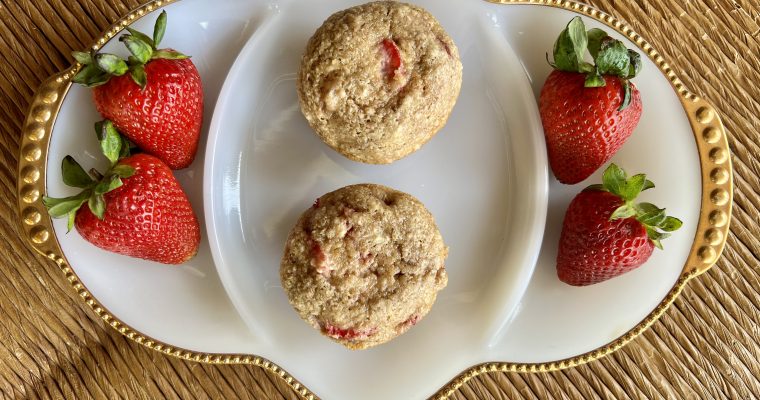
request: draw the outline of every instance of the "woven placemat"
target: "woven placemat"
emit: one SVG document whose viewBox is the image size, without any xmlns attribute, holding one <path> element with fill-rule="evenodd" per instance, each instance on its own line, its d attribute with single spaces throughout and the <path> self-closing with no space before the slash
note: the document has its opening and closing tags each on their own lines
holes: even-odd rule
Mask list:
<svg viewBox="0 0 760 400">
<path fill-rule="evenodd" d="M 760 87 L 760 6 L 756 0 L 645 0 L 629 1 L 602 0 L 587 2 L 627 22 L 665 56 L 688 87 L 717 106 L 728 132 L 735 171 L 735 202 L 731 231 L 723 256 L 712 270 L 691 282 L 669 310 L 652 328 L 613 355 L 577 368 L 542 374 L 488 373 L 471 380 L 452 396 L 459 399 L 518 398 L 709 398 L 752 399 L 760 394 L 760 238 Z M 0 258 L 0 395 L 6 398 L 243 398 L 260 399 L 297 398 L 296 394 L 276 376 L 252 365 L 224 366 L 187 362 L 152 351 L 130 341 L 100 321 L 78 298 L 58 269 L 47 260 L 33 253 L 21 240 L 16 209 L 16 171 L 21 125 L 34 91 L 46 77 L 71 65 L 70 50 L 85 48 L 105 27 L 143 2 L 136 0 L 0 0 L 0 227 Z"/>
</svg>

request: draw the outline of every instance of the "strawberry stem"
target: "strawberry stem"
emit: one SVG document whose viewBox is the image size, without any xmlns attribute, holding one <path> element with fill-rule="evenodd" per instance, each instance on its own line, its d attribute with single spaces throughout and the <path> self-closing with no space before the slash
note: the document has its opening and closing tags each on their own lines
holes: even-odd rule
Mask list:
<svg viewBox="0 0 760 400">
<path fill-rule="evenodd" d="M 633 203 L 641 192 L 655 187 L 654 183 L 646 178 L 645 174 L 638 174 L 629 178 L 623 169 L 613 163 L 603 172 L 603 183 L 589 186 L 584 190 L 606 191 L 618 196 L 624 203 L 610 214 L 610 220 L 629 218 L 633 217 L 645 227 L 649 238 L 657 248 L 662 249 L 661 240 L 670 236 L 670 232 L 677 230 L 682 226 L 682 221 L 672 216 L 667 216 L 664 209 L 659 208 L 653 204 L 645 202 L 639 203 Z"/>
<path fill-rule="evenodd" d="M 120 42 L 124 43 L 131 55 L 125 60 L 115 55 L 106 53 L 95 54 L 76 51 L 71 54 L 83 66 L 74 77 L 73 82 L 89 87 L 94 87 L 104 84 L 113 76 L 121 76 L 128 72 L 133 81 L 143 89 L 147 84 L 147 79 L 144 69 L 144 65 L 155 59 L 184 59 L 190 57 L 171 49 L 161 49 L 157 48 L 164 36 L 167 22 L 167 11 L 162 11 L 155 23 L 152 40 L 148 35 L 127 27 L 127 33 L 118 38 Z"/>
<path fill-rule="evenodd" d="M 129 146 L 129 142 L 121 136 L 110 121 L 104 120 L 95 124 L 95 129 L 101 144 L 101 149 L 111 162 L 111 166 L 107 172 L 103 174 L 93 168 L 87 174 L 78 162 L 72 157 L 68 155 L 63 159 L 61 165 L 63 180 L 66 185 L 83 189 L 79 194 L 63 198 L 43 196 L 43 202 L 52 218 L 58 218 L 67 217 L 67 227 L 69 232 L 73 228 L 76 214 L 83 204 L 87 203 L 92 213 L 102 220 L 105 216 L 105 199 L 103 195 L 123 185 L 122 178 L 129 178 L 135 173 L 135 169 L 129 165 L 118 164 L 118 160 L 129 155 L 129 151 L 124 152 L 123 147 Z M 117 159 L 111 160 L 114 154 Z"/>
<path fill-rule="evenodd" d="M 89 171 L 90 175 L 97 181 L 99 181 L 103 179 L 103 175 L 98 171 L 94 168 L 91 168 Z M 71 156 L 66 156 L 69 157 Z"/>
<path fill-rule="evenodd" d="M 631 87 L 628 81 L 638 75 L 642 67 L 641 56 L 636 52 L 626 48 L 622 41 L 612 38 L 604 30 L 593 28 L 587 31 L 581 17 L 574 17 L 560 34 L 554 45 L 553 54 L 553 61 L 548 61 L 552 67 L 561 71 L 574 72 L 586 74 L 585 87 L 602 87 L 606 85 L 603 75 L 610 75 L 618 77 L 624 81 L 624 96 L 618 111 L 622 111 L 630 104 L 631 94 Z M 585 62 L 586 50 L 590 55 L 594 63 Z"/>
</svg>

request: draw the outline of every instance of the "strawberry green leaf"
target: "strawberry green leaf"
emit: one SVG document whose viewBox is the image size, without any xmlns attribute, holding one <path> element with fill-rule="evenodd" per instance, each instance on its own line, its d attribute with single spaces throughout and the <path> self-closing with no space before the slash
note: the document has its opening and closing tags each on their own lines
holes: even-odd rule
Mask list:
<svg viewBox="0 0 760 400">
<path fill-rule="evenodd" d="M 637 213 L 642 214 L 655 212 L 661 209 L 658 208 L 658 207 L 651 203 L 645 202 L 643 202 L 636 205 L 637 211 Z"/>
<path fill-rule="evenodd" d="M 612 163 L 605 170 L 603 174 L 603 185 L 604 189 L 618 196 L 624 201 L 629 203 L 633 201 L 641 192 L 647 188 L 654 187 L 653 183 L 646 179 L 646 174 L 638 174 L 629 178 L 623 169 Z"/>
<path fill-rule="evenodd" d="M 646 227 L 647 236 L 653 243 L 658 249 L 662 250 L 663 248 L 661 240 L 666 238 L 670 236 L 670 234 L 666 233 L 659 232 L 651 227 Z"/>
<path fill-rule="evenodd" d="M 152 59 L 186 59 L 191 57 L 184 54 L 174 50 L 163 49 L 161 50 L 156 50 L 153 54 Z"/>
<path fill-rule="evenodd" d="M 624 96 L 623 100 L 621 103 L 620 108 L 619 106 L 618 111 L 622 111 L 626 108 L 627 108 L 631 101 L 631 97 L 632 93 L 631 84 L 628 80 L 624 80 L 623 82 Z"/>
<path fill-rule="evenodd" d="M 153 49 L 155 49 L 155 45 L 153 40 L 150 37 L 143 33 L 129 27 L 126 27 L 127 31 L 133 36 L 143 42 L 149 45 Z"/>
<path fill-rule="evenodd" d="M 76 214 L 83 204 L 88 201 L 91 194 L 91 190 L 85 190 L 76 195 L 64 198 L 53 198 L 45 196 L 43 198 L 43 203 L 48 210 L 49 215 L 53 218 L 67 217 L 67 232 L 70 232 L 74 225 Z"/>
<path fill-rule="evenodd" d="M 84 65 L 88 65 L 93 63 L 93 59 L 92 54 L 84 52 L 76 51 L 74 51 L 71 53 L 75 60 L 80 63 Z"/>
<path fill-rule="evenodd" d="M 101 69 L 95 64 L 88 64 L 79 70 L 79 71 L 72 79 L 73 82 L 89 87 L 93 87 L 101 85 L 107 82 L 111 75 Z"/>
<path fill-rule="evenodd" d="M 616 165 L 617 164 L 612 163 L 603 173 L 603 185 L 606 190 L 612 193 L 621 197 L 622 189 L 625 187 L 627 178 L 625 171 Z"/>
<path fill-rule="evenodd" d="M 157 48 L 164 36 L 166 28 L 167 22 L 167 14 L 165 10 L 160 14 L 155 23 L 153 35 L 153 39 L 154 45 Z"/>
<path fill-rule="evenodd" d="M 636 214 L 635 210 L 627 204 L 624 204 L 613 211 L 613 212 L 610 216 L 609 220 L 623 219 L 631 217 Z"/>
<path fill-rule="evenodd" d="M 83 191 L 83 192 L 73 196 L 58 198 L 46 196 L 42 197 L 42 202 L 48 210 L 48 214 L 54 218 L 58 218 L 62 217 L 72 210 L 74 210 L 83 204 L 89 196 L 88 191 Z"/>
<path fill-rule="evenodd" d="M 75 196 L 66 197 L 68 198 L 56 198 L 45 196 L 43 196 L 42 201 L 43 203 L 48 209 L 57 205 L 62 202 L 66 201 L 74 197 Z"/>
<path fill-rule="evenodd" d="M 593 59 L 596 59 L 601 47 L 602 40 L 608 36 L 606 32 L 600 29 L 596 28 L 592 28 L 587 32 L 588 42 L 588 49 Z"/>
<path fill-rule="evenodd" d="M 106 53 L 102 53 L 95 56 L 95 61 L 98 67 L 102 70 L 112 75 L 116 76 L 120 76 L 127 72 L 128 66 L 126 62 L 122 59 L 115 55 Z"/>
<path fill-rule="evenodd" d="M 549 63 L 554 69 L 587 74 L 584 87 L 601 87 L 607 85 L 602 76 L 613 75 L 623 79 L 630 79 L 638 74 L 642 66 L 641 57 L 637 52 L 627 49 L 622 41 L 612 38 L 603 30 L 595 28 L 586 31 L 581 17 L 574 17 L 560 34 L 554 44 L 553 51 L 553 59 Z M 630 100 L 630 87 L 627 87 L 626 99 L 618 110 L 623 110 L 628 104 Z M 586 49 L 594 61 L 593 65 L 584 60 Z"/>
<path fill-rule="evenodd" d="M 123 183 L 119 176 L 114 174 L 109 176 L 108 178 L 104 179 L 95 186 L 94 191 L 95 195 L 99 195 L 107 193 L 123 185 Z"/>
<path fill-rule="evenodd" d="M 133 176 L 136 171 L 134 167 L 124 164 L 118 164 L 111 169 L 111 173 L 118 176 L 122 178 L 128 178 L 132 176 Z"/>
<path fill-rule="evenodd" d="M 108 187 L 106 193 L 114 190 L 122 186 L 123 182 L 120 177 L 116 175 L 112 175 L 112 178 Z"/>
<path fill-rule="evenodd" d="M 628 52 L 630 63 L 629 71 L 626 77 L 628 80 L 638 75 L 641 70 L 643 66 L 640 55 L 638 52 L 629 49 Z"/>
<path fill-rule="evenodd" d="M 143 65 L 135 65 L 130 68 L 130 75 L 133 81 L 139 86 L 144 89 L 147 84 L 147 77 Z"/>
<path fill-rule="evenodd" d="M 646 178 L 646 174 L 637 174 L 629 178 L 623 169 L 612 163 L 603 172 L 603 185 L 590 185 L 584 190 L 600 190 L 607 191 L 619 197 L 624 203 L 611 213 L 610 220 L 633 217 L 645 228 L 648 236 L 655 246 L 662 249 L 661 240 L 670 236 L 669 232 L 679 229 L 682 225 L 682 221 L 677 218 L 666 215 L 665 210 L 658 207 L 651 203 L 645 202 L 634 204 L 633 202 L 640 192 L 655 187 L 654 183 Z"/>
<path fill-rule="evenodd" d="M 584 87 L 602 87 L 606 85 L 604 78 L 599 74 L 597 70 L 587 74 L 584 83 Z"/>
<path fill-rule="evenodd" d="M 104 179 L 102 180 L 94 187 L 93 192 L 97 195 L 101 195 L 107 192 L 111 182 L 111 181 L 110 177 L 109 179 Z"/>
<path fill-rule="evenodd" d="M 548 53 L 549 52 L 545 53 L 545 58 L 547 62 L 552 68 L 557 69 L 558 69 L 555 63 L 549 59 L 549 55 Z"/>
<path fill-rule="evenodd" d="M 657 227 L 665 221 L 666 217 L 665 210 L 661 209 L 650 203 L 640 203 L 636 206 L 637 210 L 636 214 L 638 221 L 647 226 L 653 227 Z"/>
<path fill-rule="evenodd" d="M 681 220 L 671 216 L 667 216 L 663 222 L 658 225 L 660 229 L 666 232 L 671 232 L 679 229 L 683 224 Z"/>
<path fill-rule="evenodd" d="M 88 200 L 88 206 L 90 210 L 98 219 L 103 220 L 105 211 L 105 200 L 102 194 L 95 194 L 90 196 Z"/>
<path fill-rule="evenodd" d="M 628 51 L 622 42 L 609 37 L 602 40 L 600 50 L 595 58 L 595 64 L 601 74 L 607 74 L 619 76 L 627 76 L 629 71 L 630 63 L 630 59 Z"/>
<path fill-rule="evenodd" d="M 663 250 L 663 245 L 662 247 L 661 239 L 663 239 L 662 234 L 658 232 L 652 228 L 648 227 L 646 227 L 647 236 L 653 243 L 658 249 Z"/>
<path fill-rule="evenodd" d="M 122 159 L 130 156 L 132 144 L 131 143 L 127 138 L 121 135 L 120 136 L 122 141 L 120 154 L 119 155 L 119 159 Z"/>
<path fill-rule="evenodd" d="M 148 62 L 151 58 L 153 51 L 152 47 L 148 44 L 134 36 L 130 35 L 123 35 L 118 39 L 123 42 L 129 51 L 136 60 L 141 64 Z"/>
<path fill-rule="evenodd" d="M 98 139 L 103 153 L 110 162 L 112 166 L 115 165 L 119 158 L 121 152 L 122 140 L 121 136 L 110 120 L 103 120 L 96 123 L 95 127 Z"/>
<path fill-rule="evenodd" d="M 646 175 L 642 174 L 637 174 L 627 180 L 625 190 L 623 194 L 624 200 L 629 201 L 633 201 L 640 193 L 643 189 L 647 181 Z"/>
<path fill-rule="evenodd" d="M 581 72 L 581 68 L 584 63 L 583 58 L 588 42 L 587 34 L 581 17 L 574 17 L 560 34 L 554 46 L 553 55 L 556 68 L 563 71 L 577 72 Z"/>
<path fill-rule="evenodd" d="M 63 198 L 53 198 L 45 196 L 43 198 L 43 203 L 48 210 L 49 215 L 53 218 L 59 218 L 64 216 L 71 212 L 76 212 L 82 204 L 87 201 L 89 195 L 89 191 L 84 191 L 76 195 Z"/>
<path fill-rule="evenodd" d="M 71 231 L 73 228 L 75 223 L 76 211 L 72 211 L 67 214 L 67 233 Z M 80 206 L 81 208 L 81 203 Z"/>
<path fill-rule="evenodd" d="M 104 179 L 98 183 L 95 187 L 94 191 L 96 195 L 105 194 L 111 191 L 120 187 L 124 184 L 119 176 L 114 174 L 109 176 L 108 178 Z"/>
<path fill-rule="evenodd" d="M 69 155 L 66 155 L 62 161 L 62 167 L 61 165 L 63 181 L 66 185 L 79 188 L 89 188 L 94 182 L 92 179 L 75 159 Z"/>
</svg>

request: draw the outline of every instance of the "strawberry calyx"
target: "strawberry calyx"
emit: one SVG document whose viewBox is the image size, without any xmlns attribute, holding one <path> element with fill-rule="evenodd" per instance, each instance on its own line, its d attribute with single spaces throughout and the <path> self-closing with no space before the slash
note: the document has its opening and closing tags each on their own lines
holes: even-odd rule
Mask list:
<svg viewBox="0 0 760 400">
<path fill-rule="evenodd" d="M 622 41 L 612 38 L 603 30 L 594 28 L 587 31 L 581 17 L 574 17 L 560 34 L 554 45 L 553 52 L 553 61 L 548 61 L 552 67 L 561 71 L 574 72 L 586 74 L 584 87 L 602 87 L 606 85 L 603 75 L 610 75 L 619 77 L 623 81 L 624 97 L 617 111 L 622 111 L 630 104 L 632 88 L 629 80 L 635 77 L 641 71 L 642 63 L 640 54 L 635 51 L 626 48 Z M 593 63 L 586 62 L 586 50 L 591 56 Z"/>
<path fill-rule="evenodd" d="M 682 221 L 677 218 L 666 215 L 665 210 L 647 202 L 633 203 L 641 192 L 655 187 L 654 183 L 646 178 L 646 174 L 638 174 L 629 178 L 623 169 L 613 163 L 603 172 L 603 183 L 589 186 L 584 190 L 591 191 L 604 191 L 614 194 L 622 200 L 623 204 L 613 211 L 610 216 L 610 220 L 623 219 L 633 217 L 645 227 L 648 237 L 658 249 L 662 249 L 661 240 L 670 237 L 670 233 L 682 227 Z"/>
<path fill-rule="evenodd" d="M 101 149 L 110 162 L 110 166 L 104 175 L 93 168 L 88 174 L 74 158 L 68 155 L 62 160 L 62 174 L 64 183 L 69 186 L 83 189 L 79 194 L 63 198 L 43 197 L 43 203 L 46 207 L 50 216 L 54 218 L 68 217 L 67 228 L 69 232 L 73 227 L 76 214 L 83 204 L 87 203 L 89 208 L 98 219 L 103 220 L 106 206 L 104 194 L 123 186 L 122 178 L 128 178 L 134 175 L 135 169 L 131 166 L 119 163 L 120 160 L 130 155 L 130 144 L 128 140 L 121 136 L 110 120 L 104 120 L 95 124 L 95 128 Z"/>
<path fill-rule="evenodd" d="M 73 51 L 72 56 L 83 66 L 72 80 L 87 87 L 95 87 L 106 83 L 112 76 L 120 76 L 129 73 L 133 81 L 143 89 L 148 84 L 144 66 L 152 60 L 157 59 L 185 59 L 190 57 L 172 49 L 157 49 L 165 34 L 167 19 L 166 11 L 162 11 L 156 21 L 152 38 L 127 26 L 126 30 L 130 33 L 119 36 L 119 41 L 123 42 L 131 54 L 126 60 L 113 54 L 103 53 Z"/>
</svg>

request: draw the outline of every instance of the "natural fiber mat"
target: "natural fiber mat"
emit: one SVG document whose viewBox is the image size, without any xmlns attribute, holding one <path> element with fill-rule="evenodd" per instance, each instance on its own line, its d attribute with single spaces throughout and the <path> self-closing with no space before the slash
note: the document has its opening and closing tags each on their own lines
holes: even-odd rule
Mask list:
<svg viewBox="0 0 760 400">
<path fill-rule="evenodd" d="M 711 398 L 750 399 L 760 395 L 760 238 L 760 58 L 760 4 L 755 0 L 597 0 L 589 3 L 628 22 L 666 57 L 689 88 L 715 104 L 728 130 L 735 171 L 735 202 L 731 231 L 724 254 L 712 270 L 691 282 L 669 310 L 652 328 L 611 356 L 576 368 L 543 374 L 488 373 L 471 380 L 452 396 L 459 399 L 504 398 Z M 32 95 L 42 80 L 73 63 L 69 51 L 85 48 L 104 28 L 142 2 L 138 0 L 0 0 L 0 215 L 0 257 L 0 395 L 7 398 L 254 398 L 297 398 L 296 394 L 276 376 L 254 366 L 217 366 L 179 360 L 148 349 L 130 341 L 100 321 L 76 295 L 62 275 L 49 261 L 33 253 L 21 239 L 16 208 L 16 171 L 21 126 Z"/>
</svg>

